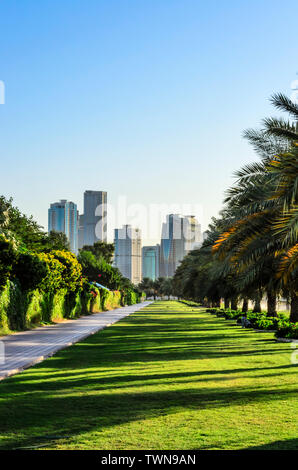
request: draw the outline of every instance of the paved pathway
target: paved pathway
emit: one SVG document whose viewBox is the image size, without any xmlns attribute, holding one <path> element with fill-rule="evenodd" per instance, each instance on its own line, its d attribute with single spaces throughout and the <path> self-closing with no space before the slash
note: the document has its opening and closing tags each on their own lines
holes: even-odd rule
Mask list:
<svg viewBox="0 0 298 470">
<path fill-rule="evenodd" d="M 153 302 L 147 301 L 142 303 L 116 309 L 111 311 L 103 312 L 81 317 L 75 320 L 70 320 L 64 323 L 43 327 L 39 327 L 33 330 L 22 332 L 7 336 L 1 338 L 0 347 L 0 381 L 4 378 L 17 373 L 39 362 L 52 355 L 59 350 L 71 345 L 110 325 L 148 305 Z"/>
</svg>

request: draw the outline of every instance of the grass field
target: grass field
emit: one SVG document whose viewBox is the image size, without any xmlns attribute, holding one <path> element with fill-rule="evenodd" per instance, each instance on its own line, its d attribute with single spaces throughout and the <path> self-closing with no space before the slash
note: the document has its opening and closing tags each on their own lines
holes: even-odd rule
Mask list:
<svg viewBox="0 0 298 470">
<path fill-rule="evenodd" d="M 298 449 L 298 365 L 291 364 L 290 357 L 293 350 L 289 344 L 275 342 L 273 334 L 244 330 L 230 322 L 214 317 L 203 310 L 177 302 L 158 301 L 116 324 L 59 353 L 40 364 L 0 383 L 0 448 L 101 449 Z"/>
</svg>

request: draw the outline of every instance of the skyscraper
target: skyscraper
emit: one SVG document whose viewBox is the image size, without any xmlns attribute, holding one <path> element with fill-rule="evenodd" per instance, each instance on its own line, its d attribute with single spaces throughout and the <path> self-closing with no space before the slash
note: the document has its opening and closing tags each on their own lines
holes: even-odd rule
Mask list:
<svg viewBox="0 0 298 470">
<path fill-rule="evenodd" d="M 165 277 L 172 277 L 174 274 L 178 266 L 188 252 L 193 249 L 200 246 L 201 236 L 200 226 L 194 216 L 181 216 L 177 214 L 168 214 L 166 221 L 162 226 L 162 232 L 160 250 L 160 276 Z"/>
<path fill-rule="evenodd" d="M 84 243 L 84 215 L 82 214 L 78 216 L 78 249 L 80 249 L 83 247 Z"/>
<path fill-rule="evenodd" d="M 184 242 L 183 235 L 183 219 L 179 215 L 175 214 L 171 214 L 166 217 L 166 222 L 162 224 L 162 230 L 160 250 L 160 276 L 165 277 L 172 277 L 179 263 L 183 258 L 185 254 Z"/>
<path fill-rule="evenodd" d="M 207 230 L 203 232 L 203 241 L 205 241 L 208 237 L 208 230 Z"/>
<path fill-rule="evenodd" d="M 129 225 L 124 225 L 122 228 L 114 230 L 114 241 L 115 247 L 114 264 L 124 276 L 131 280 L 132 284 L 137 284 L 141 282 L 142 276 L 142 261 L 141 238 L 141 230 L 133 228 Z"/>
<path fill-rule="evenodd" d="M 156 246 L 144 246 L 142 249 L 142 274 L 143 278 L 149 278 L 153 280 L 155 280 L 159 275 L 159 245 L 154 245 Z"/>
<path fill-rule="evenodd" d="M 107 192 L 99 191 L 94 191 L 88 190 L 84 192 L 84 213 L 82 221 L 83 221 L 83 245 L 92 245 L 96 242 L 100 240 L 106 242 L 107 240 Z"/>
<path fill-rule="evenodd" d="M 194 215 L 184 216 L 184 232 L 185 246 L 186 254 L 190 251 L 198 248 L 201 246 L 202 242 L 201 226 L 198 222 Z"/>
<path fill-rule="evenodd" d="M 65 233 L 69 241 L 71 251 L 76 254 L 78 250 L 78 215 L 77 206 L 75 203 L 65 200 L 60 200 L 60 202 L 52 203 L 48 211 L 48 232 L 54 231 L 59 232 Z"/>
</svg>

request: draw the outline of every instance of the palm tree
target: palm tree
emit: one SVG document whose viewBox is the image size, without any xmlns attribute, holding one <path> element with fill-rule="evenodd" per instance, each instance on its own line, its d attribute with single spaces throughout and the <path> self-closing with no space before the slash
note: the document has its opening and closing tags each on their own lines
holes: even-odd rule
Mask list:
<svg viewBox="0 0 298 470">
<path fill-rule="evenodd" d="M 172 278 L 164 278 L 161 285 L 161 292 L 163 295 L 167 295 L 169 301 L 170 295 L 174 294 L 173 293 L 173 283 Z"/>
<path fill-rule="evenodd" d="M 261 157 L 261 161 L 247 165 L 236 173 L 236 182 L 228 192 L 220 219 L 213 220 L 208 233 L 208 239 L 197 253 L 188 255 L 177 270 L 173 283 L 178 286 L 183 295 L 189 298 L 205 299 L 213 305 L 219 297 L 224 297 L 226 306 L 232 301 L 235 308 L 238 297 L 244 299 L 243 309 L 247 310 L 247 299 L 255 299 L 255 310 L 260 312 L 260 301 L 264 292 L 267 292 L 268 314 L 272 316 L 276 315 L 276 298 L 279 293 L 289 292 L 291 299 L 290 321 L 298 321 L 298 202 L 297 198 L 298 178 L 298 106 L 280 93 L 271 97 L 275 107 L 288 113 L 289 120 L 271 118 L 264 120 L 264 129 L 259 131 L 253 130 L 246 131 L 245 136 L 250 142 Z"/>
<path fill-rule="evenodd" d="M 144 277 L 142 281 L 138 285 L 139 290 L 145 292 L 147 297 L 154 295 L 154 281 L 148 277 Z"/>
</svg>

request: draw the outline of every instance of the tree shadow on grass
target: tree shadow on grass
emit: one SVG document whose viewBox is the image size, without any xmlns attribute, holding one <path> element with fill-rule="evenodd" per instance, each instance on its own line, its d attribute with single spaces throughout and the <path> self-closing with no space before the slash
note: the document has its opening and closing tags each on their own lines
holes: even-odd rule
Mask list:
<svg viewBox="0 0 298 470">
<path fill-rule="evenodd" d="M 9 407 L 1 408 L 1 417 L 0 432 L 4 436 L 14 432 L 23 438 L 13 437 L 2 443 L 1 449 L 10 449 L 18 447 L 34 446 L 39 439 L 52 433 L 71 438 L 85 432 L 99 431 L 105 428 L 116 426 L 135 421 L 159 417 L 164 414 L 170 415 L 182 409 L 193 411 L 216 408 L 223 408 L 237 404 L 241 405 L 287 399 L 296 396 L 297 391 L 285 389 L 280 389 L 274 392 L 269 388 L 264 388 L 260 390 L 249 389 L 245 387 L 231 388 L 216 387 L 207 389 L 188 389 L 146 392 L 111 393 L 107 391 L 103 393 L 92 393 L 92 391 L 82 389 L 80 394 L 75 395 L 71 390 L 65 390 L 65 394 L 51 395 L 44 391 L 34 393 L 34 400 L 28 395 L 21 396 L 17 401 L 10 403 Z"/>
<path fill-rule="evenodd" d="M 0 383 L 0 432 L 3 437 L 2 449 L 31 446 L 38 444 L 51 433 L 73 438 L 85 432 L 98 431 L 123 424 L 172 414 L 184 410 L 194 411 L 228 407 L 232 404 L 241 405 L 277 401 L 295 397 L 297 392 L 286 384 L 281 388 L 274 385 L 254 387 L 236 385 L 227 386 L 227 380 L 244 371 L 255 374 L 272 369 L 289 371 L 289 365 L 261 367 L 261 357 L 283 352 L 288 354 L 288 348 L 251 338 L 248 345 L 245 332 L 237 334 L 231 331 L 216 333 L 206 329 L 206 335 L 197 334 L 199 321 L 179 320 L 175 316 L 170 320 L 160 321 L 160 312 L 155 323 L 152 317 L 145 318 L 147 313 L 135 315 L 59 353 L 50 359 L 23 373 Z M 216 370 L 160 373 L 146 373 L 147 364 L 156 369 L 162 362 L 184 360 L 243 358 L 247 361 L 249 355 L 255 358 L 252 367 L 220 369 L 218 360 Z M 192 383 L 188 389 L 182 382 L 199 381 L 196 388 Z M 178 381 L 180 389 L 172 390 Z M 156 385 L 155 389 L 151 392 L 147 387 Z M 195 332 L 195 338 L 186 335 Z M 202 368 L 202 363 L 198 360 L 197 366 Z M 209 384 L 216 378 L 216 385 Z M 50 372 L 56 370 L 57 374 Z M 235 346 L 235 351 L 230 350 Z"/>
<path fill-rule="evenodd" d="M 248 447 L 241 450 L 298 450 L 298 438 L 294 439 L 289 439 L 277 441 L 272 442 L 267 444 L 259 445 Z"/>
</svg>

